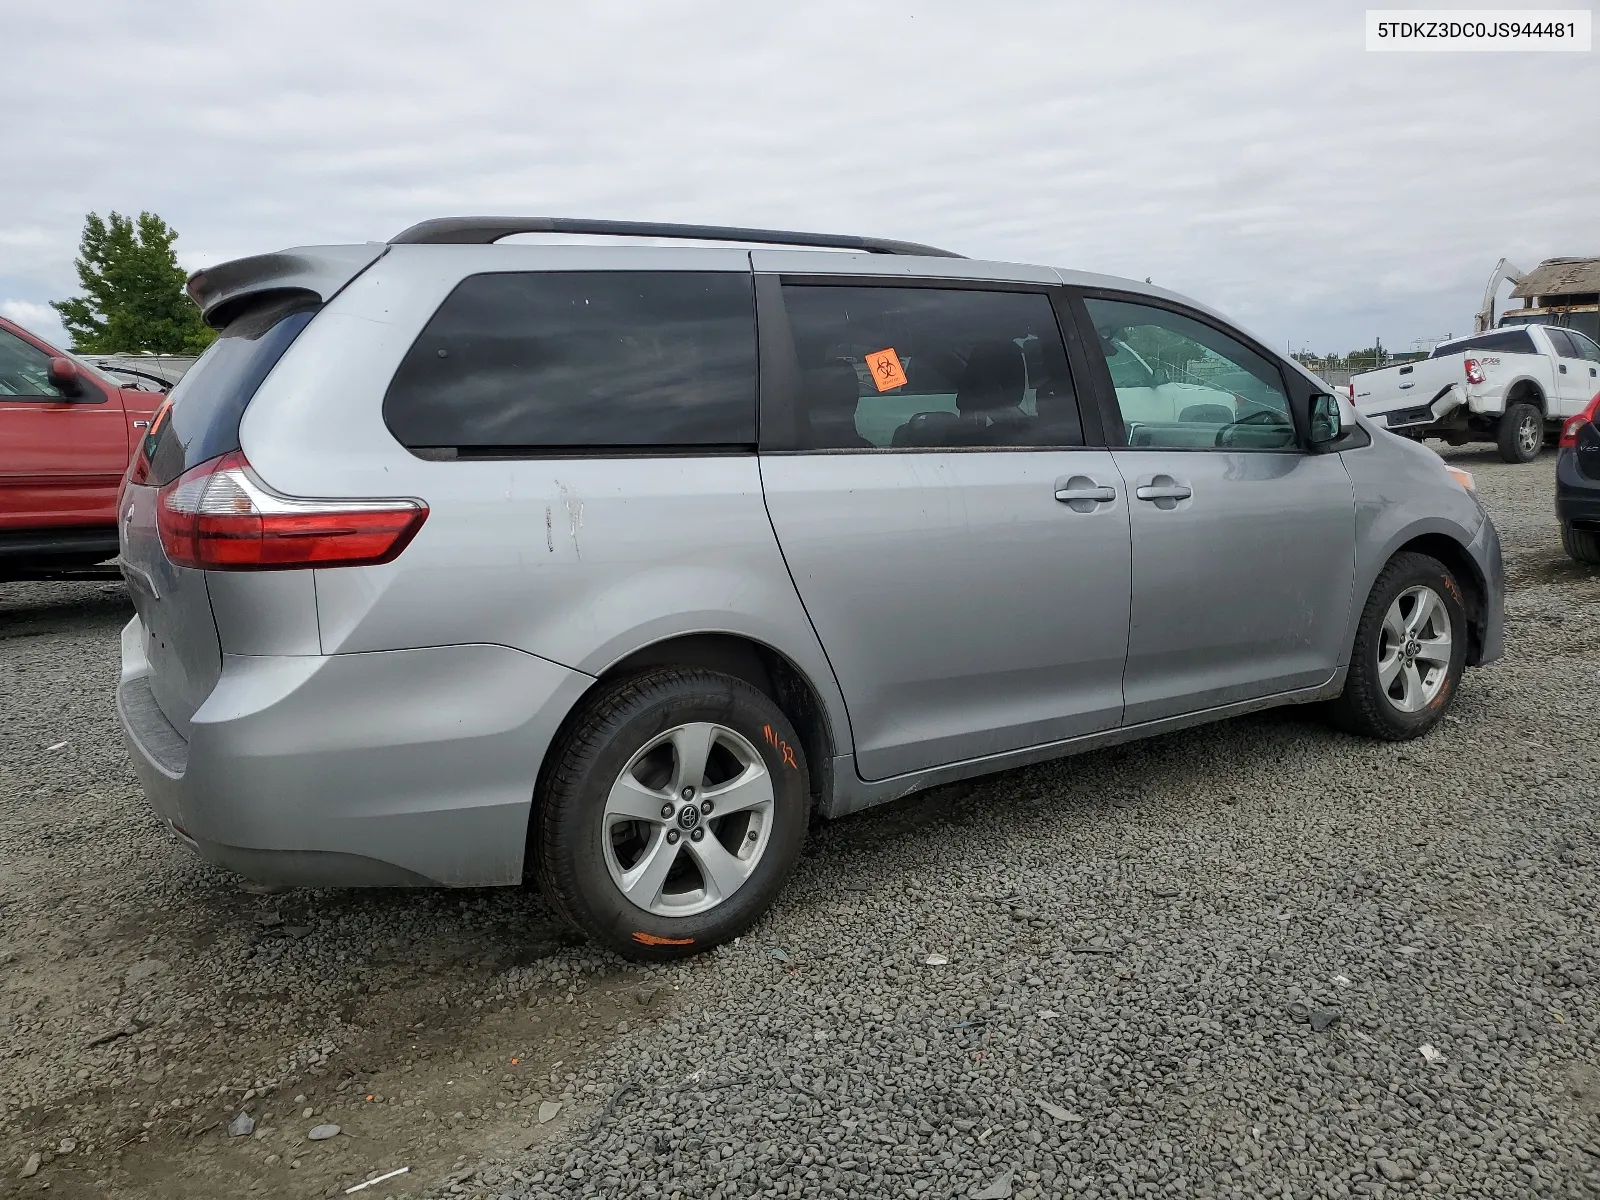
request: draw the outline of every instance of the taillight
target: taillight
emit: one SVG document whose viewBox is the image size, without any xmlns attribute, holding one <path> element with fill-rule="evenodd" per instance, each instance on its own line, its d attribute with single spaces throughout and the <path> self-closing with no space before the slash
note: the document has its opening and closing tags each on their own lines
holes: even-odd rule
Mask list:
<svg viewBox="0 0 1600 1200">
<path fill-rule="evenodd" d="M 1586 424 L 1593 422 L 1600 426 L 1600 393 L 1597 393 L 1582 411 L 1564 422 L 1561 431 L 1559 442 L 1559 447 L 1576 447 L 1579 430 Z"/>
<path fill-rule="evenodd" d="M 1473 358 L 1466 358 L 1464 362 L 1466 381 L 1471 384 L 1481 384 L 1485 382 L 1485 376 L 1478 361 Z"/>
<path fill-rule="evenodd" d="M 406 499 L 356 500 L 310 500 L 285 497 L 271 491 L 255 476 L 242 451 L 235 451 L 192 468 L 160 490 L 157 505 L 159 536 L 166 555 L 175 565 L 210 570 L 263 570 L 384 564 L 398 557 L 429 515 L 425 503 Z"/>
</svg>

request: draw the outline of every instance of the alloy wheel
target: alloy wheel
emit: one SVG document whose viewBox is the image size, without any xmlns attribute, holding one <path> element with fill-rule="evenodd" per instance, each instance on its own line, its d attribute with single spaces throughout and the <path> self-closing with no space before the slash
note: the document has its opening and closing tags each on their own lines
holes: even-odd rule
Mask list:
<svg viewBox="0 0 1600 1200">
<path fill-rule="evenodd" d="M 1519 447 L 1524 453 L 1531 456 L 1536 454 L 1542 447 L 1544 436 L 1543 422 L 1537 412 L 1529 412 L 1518 425 L 1516 434 Z"/>
<path fill-rule="evenodd" d="M 1405 589 L 1391 604 L 1383 621 L 1378 650 L 1378 679 L 1385 696 L 1398 711 L 1409 713 L 1420 711 L 1436 698 L 1448 677 L 1453 651 L 1450 611 L 1437 593 L 1430 587 L 1419 585 Z"/>
<path fill-rule="evenodd" d="M 604 810 L 603 844 L 607 867 L 614 883 L 628 902 L 657 916 L 684 917 L 708 911 L 728 899 L 750 878 L 766 850 L 773 823 L 774 787 L 761 755 L 747 739 L 731 728 L 706 721 L 680 724 L 654 737 L 632 757 L 609 791 Z"/>
</svg>

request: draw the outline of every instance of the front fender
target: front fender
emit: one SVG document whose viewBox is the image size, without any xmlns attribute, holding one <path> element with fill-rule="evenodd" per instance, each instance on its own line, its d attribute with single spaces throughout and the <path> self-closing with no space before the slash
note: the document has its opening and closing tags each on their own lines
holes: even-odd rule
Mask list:
<svg viewBox="0 0 1600 1200">
<path fill-rule="evenodd" d="M 1460 556 L 1451 567 L 1469 564 L 1485 600 L 1485 621 L 1480 623 L 1481 661 L 1488 661 L 1490 625 L 1498 656 L 1502 584 L 1497 535 L 1475 498 L 1450 476 L 1439 456 L 1424 446 L 1389 434 L 1374 437 L 1371 445 L 1342 454 L 1353 483 L 1356 512 L 1356 557 L 1353 592 L 1341 666 L 1346 664 L 1360 618 L 1376 578 L 1397 551 L 1420 538 L 1446 538 Z"/>
</svg>

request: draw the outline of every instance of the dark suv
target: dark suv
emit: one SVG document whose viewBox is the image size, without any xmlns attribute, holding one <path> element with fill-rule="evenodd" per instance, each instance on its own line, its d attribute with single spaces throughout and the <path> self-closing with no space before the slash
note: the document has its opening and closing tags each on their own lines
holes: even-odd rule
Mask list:
<svg viewBox="0 0 1600 1200">
<path fill-rule="evenodd" d="M 1584 410 L 1563 423 L 1556 466 L 1557 489 L 1556 504 L 1563 545 L 1567 553 L 1578 562 L 1600 565 L 1600 393 L 1596 393 Z"/>
</svg>

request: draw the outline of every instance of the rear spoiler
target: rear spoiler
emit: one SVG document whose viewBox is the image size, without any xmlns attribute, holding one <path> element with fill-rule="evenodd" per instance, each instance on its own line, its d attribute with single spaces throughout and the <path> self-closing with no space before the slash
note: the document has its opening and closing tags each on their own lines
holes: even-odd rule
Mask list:
<svg viewBox="0 0 1600 1200">
<path fill-rule="evenodd" d="M 267 293 L 299 292 L 314 295 L 320 302 L 327 302 L 387 251 L 384 242 L 353 245 L 307 246 L 232 260 L 194 272 L 187 281 L 186 293 L 200 308 L 207 324 L 217 329 L 225 325 L 243 301 Z"/>
</svg>

